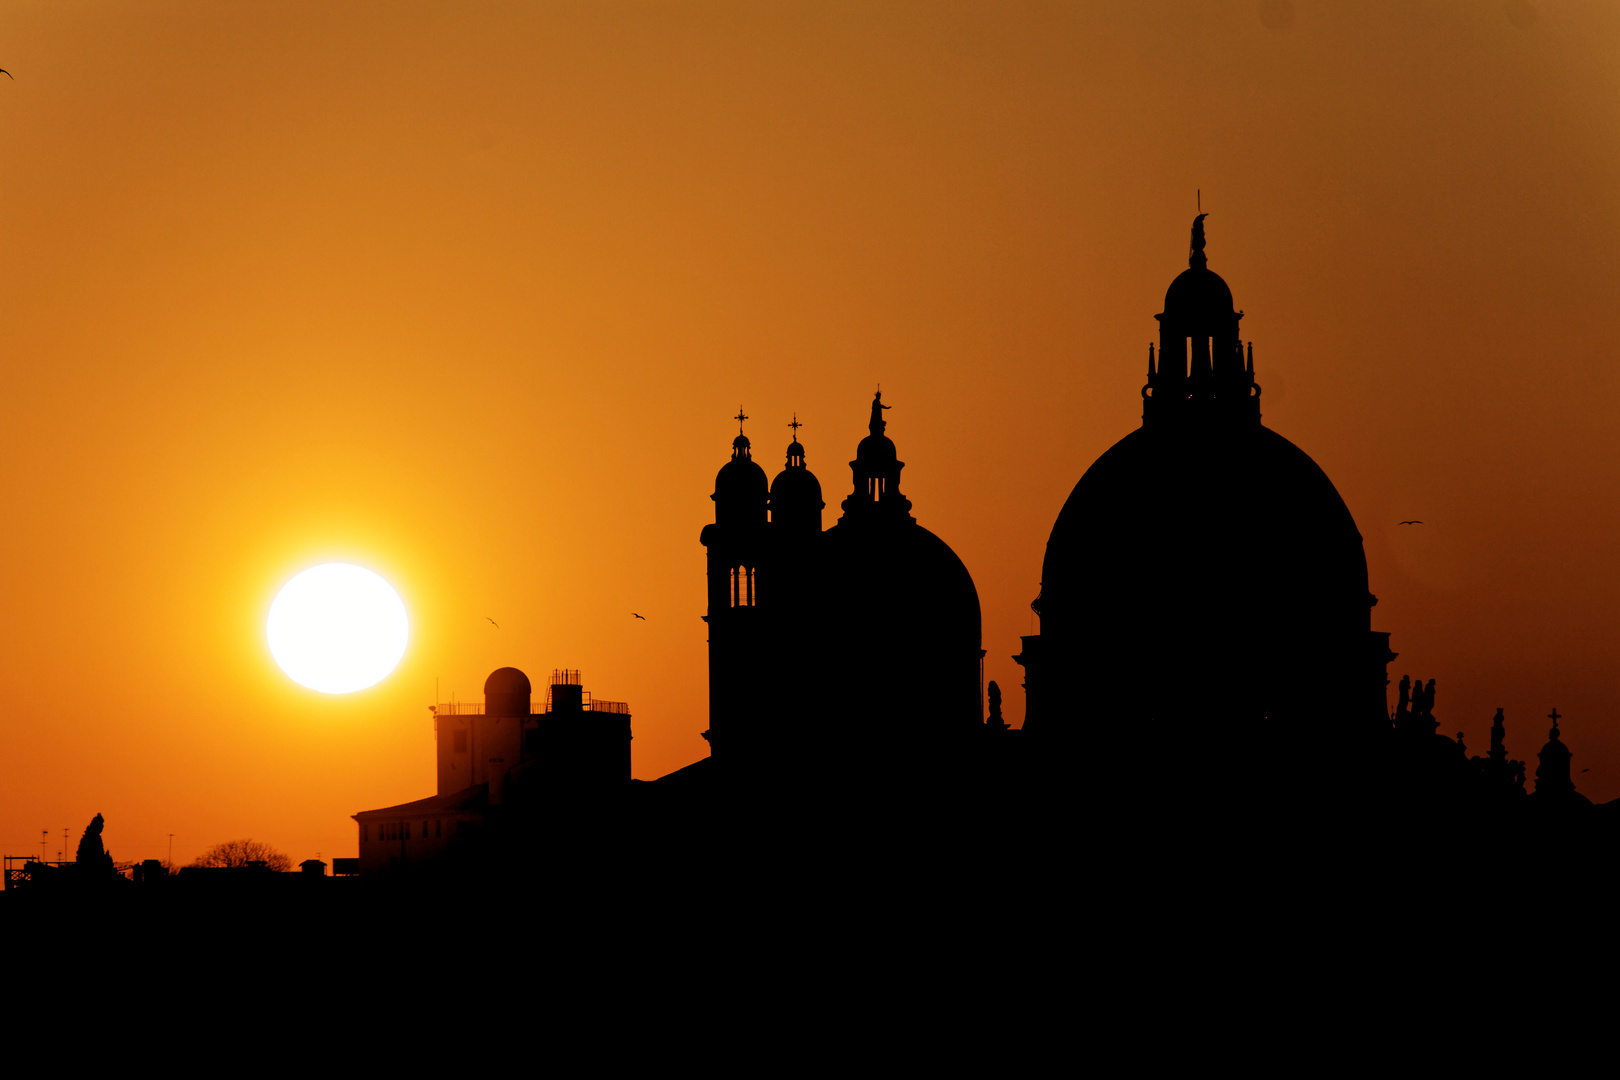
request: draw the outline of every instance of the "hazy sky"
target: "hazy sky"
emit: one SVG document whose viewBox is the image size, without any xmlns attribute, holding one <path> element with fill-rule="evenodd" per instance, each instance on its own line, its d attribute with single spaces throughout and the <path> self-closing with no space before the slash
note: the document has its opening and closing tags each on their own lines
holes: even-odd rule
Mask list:
<svg viewBox="0 0 1620 1080">
<path fill-rule="evenodd" d="M 1230 283 L 1254 349 L 1266 423 L 1310 453 L 1339 487 L 1367 542 L 1376 628 L 1393 632 L 1393 674 L 1437 679 L 1436 716 L 1482 753 L 1495 707 L 1507 707 L 1509 752 L 1532 763 L 1557 705 L 1581 790 L 1598 801 L 1620 797 L 1620 437 L 1614 315 L 1620 256 L 1620 5 L 1596 3 L 1149 3 L 95 4 L 51 1 L 0 6 L 0 192 L 6 422 L 0 429 L 7 579 L 0 676 L 11 716 L 0 728 L 0 845 L 22 854 L 103 812 L 115 858 L 192 857 L 212 842 L 251 835 L 301 858 L 355 853 L 352 813 L 433 793 L 433 690 L 474 700 L 493 667 L 583 668 L 586 687 L 635 711 L 634 775 L 650 779 L 703 756 L 707 706 L 702 529 L 742 404 L 758 460 L 774 474 L 795 412 L 834 519 L 878 381 L 916 517 L 962 555 L 982 597 L 988 671 L 1020 720 L 1018 635 L 1030 633 L 1046 535 L 1089 462 L 1138 424 L 1147 349 L 1202 189 L 1212 267 Z M 414 620 L 406 661 L 376 689 L 337 699 L 297 688 L 270 661 L 262 630 L 270 598 L 295 571 L 331 558 L 366 564 L 397 585 Z"/>
</svg>

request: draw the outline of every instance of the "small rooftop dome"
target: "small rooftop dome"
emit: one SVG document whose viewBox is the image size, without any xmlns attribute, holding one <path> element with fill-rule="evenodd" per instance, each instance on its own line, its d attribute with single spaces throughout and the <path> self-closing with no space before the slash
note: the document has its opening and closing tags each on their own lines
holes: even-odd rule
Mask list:
<svg viewBox="0 0 1620 1080">
<path fill-rule="evenodd" d="M 522 671 L 513 667 L 503 667 L 491 673 L 484 686 L 486 715 L 511 716 L 529 716 L 532 690 L 529 679 Z"/>
</svg>

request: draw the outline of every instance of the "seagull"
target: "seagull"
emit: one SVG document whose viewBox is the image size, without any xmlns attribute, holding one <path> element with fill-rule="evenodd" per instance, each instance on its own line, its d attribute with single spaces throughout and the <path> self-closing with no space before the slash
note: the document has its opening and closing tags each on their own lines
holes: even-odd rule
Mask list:
<svg viewBox="0 0 1620 1080">
<path fill-rule="evenodd" d="M 646 621 L 645 617 L 638 614 L 639 613 L 631 612 L 634 617 L 643 621 Z"/>
<path fill-rule="evenodd" d="M 1410 525 L 1423 524 L 1423 522 L 1418 520 L 1410 520 L 1398 522 L 1399 525 Z"/>
<path fill-rule="evenodd" d="M 486 617 L 487 621 L 488 621 L 498 629 L 500 628 L 498 623 L 490 617 Z"/>
<path fill-rule="evenodd" d="M 8 78 L 12 78 L 14 82 L 14 78 L 8 70 L 0 69 L 0 74 L 5 74 Z"/>
</svg>

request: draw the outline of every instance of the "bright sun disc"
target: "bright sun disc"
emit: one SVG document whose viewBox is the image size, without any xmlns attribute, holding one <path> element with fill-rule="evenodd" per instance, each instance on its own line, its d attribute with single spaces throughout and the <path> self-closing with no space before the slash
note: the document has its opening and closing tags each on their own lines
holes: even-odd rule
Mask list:
<svg viewBox="0 0 1620 1080">
<path fill-rule="evenodd" d="M 379 575 L 356 565 L 336 563 L 318 566 L 302 572 L 285 585 L 271 605 L 266 630 L 270 651 L 281 669 L 298 684 L 327 694 L 346 694 L 370 687 L 388 675 L 403 657 L 408 637 L 408 621 L 404 605 L 392 587 Z"/>
</svg>

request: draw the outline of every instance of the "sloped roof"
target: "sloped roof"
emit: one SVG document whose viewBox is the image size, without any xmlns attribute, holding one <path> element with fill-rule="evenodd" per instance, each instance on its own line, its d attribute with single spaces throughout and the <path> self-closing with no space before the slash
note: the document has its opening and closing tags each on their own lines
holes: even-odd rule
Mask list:
<svg viewBox="0 0 1620 1080">
<path fill-rule="evenodd" d="M 456 792 L 427 798 L 383 808 L 360 811 L 352 816 L 355 820 L 380 816 L 410 816 L 422 813 L 447 813 L 486 810 L 488 803 L 488 783 L 466 788 Z"/>
</svg>

